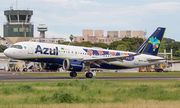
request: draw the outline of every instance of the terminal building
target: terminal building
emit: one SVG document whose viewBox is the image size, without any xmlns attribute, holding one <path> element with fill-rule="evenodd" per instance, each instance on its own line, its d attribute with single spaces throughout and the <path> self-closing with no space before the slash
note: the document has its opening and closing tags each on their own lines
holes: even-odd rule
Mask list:
<svg viewBox="0 0 180 108">
<path fill-rule="evenodd" d="M 65 42 L 67 40 L 64 38 L 42 38 L 36 37 L 31 40 L 33 42 L 37 42 L 48 43 L 59 44 Z"/>
</svg>

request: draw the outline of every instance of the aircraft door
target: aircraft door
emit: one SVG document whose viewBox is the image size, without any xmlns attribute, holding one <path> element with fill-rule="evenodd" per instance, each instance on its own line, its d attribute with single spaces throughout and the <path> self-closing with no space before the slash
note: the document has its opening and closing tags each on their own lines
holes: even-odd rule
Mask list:
<svg viewBox="0 0 180 108">
<path fill-rule="evenodd" d="M 135 57 L 134 64 L 134 66 L 138 66 L 139 64 L 139 58 L 137 57 Z"/>
<path fill-rule="evenodd" d="M 33 54 L 33 45 L 29 43 L 28 44 L 28 54 Z"/>
</svg>

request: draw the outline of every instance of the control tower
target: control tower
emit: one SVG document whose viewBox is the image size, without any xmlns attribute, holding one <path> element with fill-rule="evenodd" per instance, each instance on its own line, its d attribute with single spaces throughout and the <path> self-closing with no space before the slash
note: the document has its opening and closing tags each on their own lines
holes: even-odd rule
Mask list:
<svg viewBox="0 0 180 108">
<path fill-rule="evenodd" d="M 47 31 L 47 27 L 46 24 L 39 24 L 39 26 L 37 28 L 40 33 L 40 38 L 45 38 L 45 32 Z"/>
<path fill-rule="evenodd" d="M 31 18 L 32 14 L 33 16 L 33 11 L 29 10 L 6 10 L 5 9 L 4 14 L 6 17 L 7 22 L 4 25 L 4 37 L 8 42 L 10 45 L 10 46 L 15 43 L 17 42 L 24 41 L 28 41 L 34 37 L 33 34 L 34 36 L 34 26 L 31 22 L 30 24 Z"/>
</svg>

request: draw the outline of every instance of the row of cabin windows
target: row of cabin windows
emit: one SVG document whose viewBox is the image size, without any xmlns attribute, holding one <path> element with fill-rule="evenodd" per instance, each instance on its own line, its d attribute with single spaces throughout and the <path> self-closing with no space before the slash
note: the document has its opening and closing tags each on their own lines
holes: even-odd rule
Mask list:
<svg viewBox="0 0 180 108">
<path fill-rule="evenodd" d="M 95 56 L 101 56 L 106 57 L 110 57 L 112 55 L 100 55 L 92 54 Z M 77 52 L 75 52 L 75 54 L 87 55 L 87 53 Z M 59 52 L 70 53 L 70 51 L 60 51 L 59 49 Z M 74 52 L 72 51 L 71 53 L 73 54 Z"/>
<path fill-rule="evenodd" d="M 100 55 L 92 54 L 95 56 L 101 56 L 106 57 L 110 57 L 112 55 Z M 82 54 L 80 55 L 84 54 L 82 55 L 87 55 L 87 53 L 77 52 L 75 52 L 75 54 Z M 63 51 L 59 50 L 59 52 L 68 53 L 70 53 L 70 51 Z M 71 53 L 73 54 L 74 52 L 72 51 Z"/>
</svg>

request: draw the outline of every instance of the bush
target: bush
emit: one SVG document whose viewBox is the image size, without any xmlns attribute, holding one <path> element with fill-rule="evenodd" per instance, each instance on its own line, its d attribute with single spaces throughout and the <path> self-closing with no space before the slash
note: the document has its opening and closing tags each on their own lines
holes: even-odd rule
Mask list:
<svg viewBox="0 0 180 108">
<path fill-rule="evenodd" d="M 57 86 L 68 86 L 68 83 L 66 82 L 59 82 L 58 81 Z"/>
<path fill-rule="evenodd" d="M 2 90 L 3 94 L 4 94 L 8 95 L 12 93 L 12 90 L 8 87 L 3 87 Z"/>
<path fill-rule="evenodd" d="M 177 82 L 174 86 L 174 87 L 179 88 L 180 88 L 180 84 L 178 83 Z"/>
<path fill-rule="evenodd" d="M 53 94 L 52 99 L 56 101 L 58 103 L 72 103 L 74 100 L 74 98 L 71 94 L 67 93 L 57 93 L 57 92 Z"/>
<path fill-rule="evenodd" d="M 84 91 L 89 90 L 89 87 L 86 85 L 82 84 L 81 87 L 81 91 Z"/>
<path fill-rule="evenodd" d="M 19 85 L 17 88 L 18 91 L 20 92 L 24 92 L 24 93 L 28 92 L 32 92 L 33 90 L 31 86 L 27 85 Z"/>
<path fill-rule="evenodd" d="M 45 94 L 44 94 L 40 96 L 40 101 L 44 103 L 45 102 L 46 102 L 48 98 L 47 98 Z"/>
<path fill-rule="evenodd" d="M 138 86 L 134 89 L 132 90 L 135 92 L 145 92 L 150 88 L 146 85 L 142 85 Z"/>
</svg>

